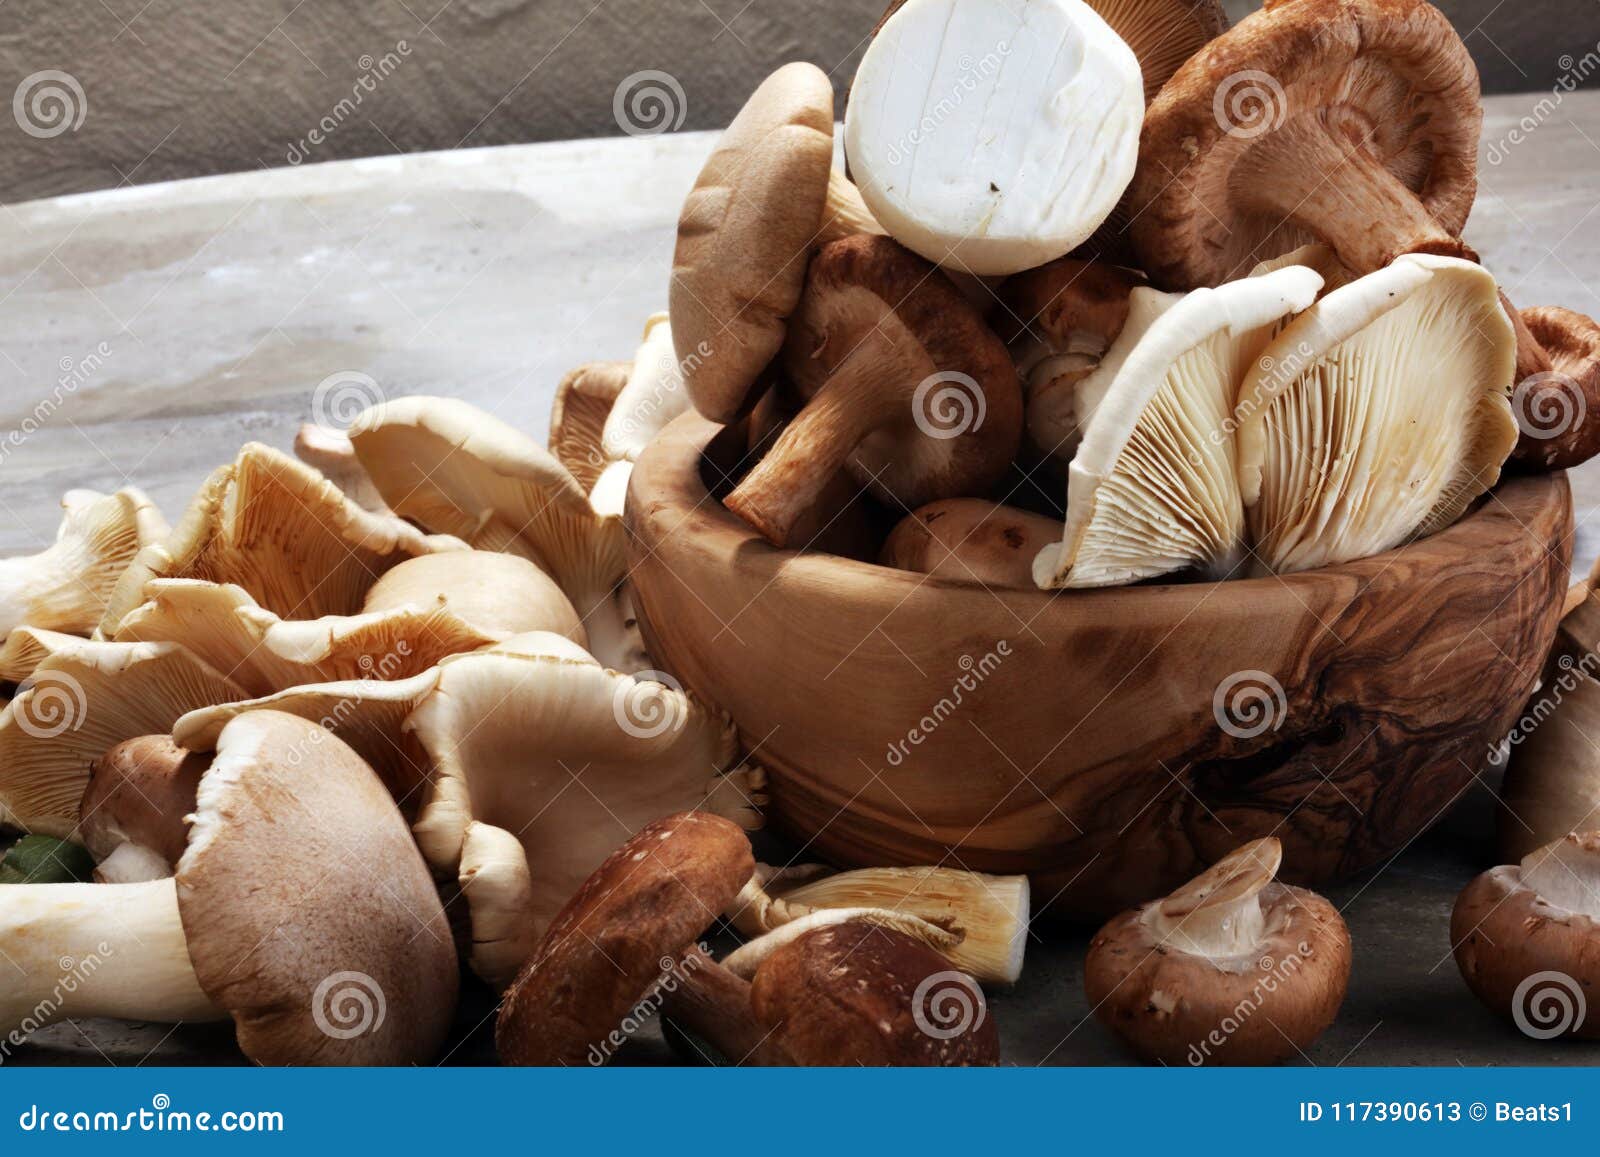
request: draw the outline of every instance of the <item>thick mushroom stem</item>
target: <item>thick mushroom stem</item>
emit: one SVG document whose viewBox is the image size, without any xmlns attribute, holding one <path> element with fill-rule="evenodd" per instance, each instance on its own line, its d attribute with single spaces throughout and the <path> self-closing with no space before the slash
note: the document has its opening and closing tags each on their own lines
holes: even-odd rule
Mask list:
<svg viewBox="0 0 1600 1157">
<path fill-rule="evenodd" d="M 191 964 L 177 905 L 175 881 L 170 878 L 145 883 L 13 885 L 0 890 L 0 945 L 13 965 L 8 983 L 0 988 L 0 1021 L 32 1031 L 63 1017 L 99 1017 L 164 1022 L 226 1020 L 226 1015 L 202 991 Z"/>
<path fill-rule="evenodd" d="M 1402 253 L 1425 253 L 1477 260 L 1475 252 L 1441 226 L 1406 185 L 1364 147 L 1370 129 L 1355 116 L 1331 107 L 1314 117 L 1301 115 L 1251 146 L 1231 173 L 1229 183 L 1234 196 L 1252 211 L 1295 223 L 1324 240 L 1344 264 L 1360 274 L 1380 269 Z"/>
<path fill-rule="evenodd" d="M 1261 891 L 1273 881 L 1281 861 L 1281 843 L 1270 838 L 1253 842 L 1234 851 L 1162 901 L 1149 906 L 1143 917 L 1161 944 L 1168 944 L 1187 953 L 1213 959 L 1237 957 L 1252 953 L 1265 934 L 1265 916 L 1260 901 Z"/>
<path fill-rule="evenodd" d="M 776 1039 L 776 1031 L 757 1022 L 751 1007 L 749 981 L 729 971 L 698 948 L 690 946 L 678 955 L 675 965 L 658 987 L 663 1014 L 681 1027 L 707 1041 L 735 1066 L 791 1066 L 795 1063 Z"/>
<path fill-rule="evenodd" d="M 947 957 L 966 937 L 966 930 L 952 917 L 929 919 L 888 908 L 855 907 L 814 909 L 797 916 L 745 944 L 725 958 L 721 966 L 737 977 L 753 978 L 760 966 L 778 950 L 820 928 L 855 923 L 874 925 L 906 936 Z"/>
<path fill-rule="evenodd" d="M 1519 865 L 1521 881 L 1550 906 L 1600 921 L 1600 830 L 1571 835 L 1523 857 Z"/>
<path fill-rule="evenodd" d="M 855 185 L 842 173 L 835 169 L 830 172 L 820 230 L 813 244 L 814 248 L 853 235 L 866 233 L 882 235 L 886 232 L 866 205 Z"/>
<path fill-rule="evenodd" d="M 845 369 L 833 375 L 786 428 L 769 451 L 726 498 L 725 505 L 779 548 L 789 545 L 797 521 L 817 504 L 823 492 L 868 434 L 897 420 L 912 421 L 911 399 L 885 387 L 886 383 L 858 370 Z"/>
</svg>

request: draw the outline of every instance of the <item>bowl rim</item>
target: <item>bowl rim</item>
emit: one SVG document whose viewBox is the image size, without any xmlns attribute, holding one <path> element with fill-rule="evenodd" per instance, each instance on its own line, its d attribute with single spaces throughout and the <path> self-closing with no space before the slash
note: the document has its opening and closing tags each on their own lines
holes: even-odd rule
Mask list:
<svg viewBox="0 0 1600 1157">
<path fill-rule="evenodd" d="M 624 519 L 631 540 L 640 541 L 641 512 L 647 503 L 653 515 L 668 507 L 681 511 L 681 522 L 672 533 L 693 525 L 706 544 L 722 546 L 802 574 L 854 575 L 860 580 L 903 587 L 907 595 L 920 588 L 959 593 L 977 592 L 1053 604 L 1066 594 L 1074 603 L 1106 598 L 1191 596 L 1221 588 L 1241 594 L 1331 582 L 1364 582 L 1401 561 L 1438 564 L 1484 548 L 1477 527 L 1488 518 L 1505 518 L 1526 533 L 1526 520 L 1517 516 L 1500 491 L 1514 488 L 1519 505 L 1537 508 L 1559 497 L 1570 507 L 1570 488 L 1565 470 L 1531 474 L 1502 473 L 1496 484 L 1457 521 L 1439 532 L 1360 559 L 1299 572 L 1187 582 L 1156 582 L 1089 588 L 1006 587 L 900 569 L 826 552 L 775 547 L 714 497 L 701 476 L 700 465 L 709 444 L 727 428 L 691 410 L 672 421 L 653 439 L 635 465 L 628 482 Z"/>
</svg>

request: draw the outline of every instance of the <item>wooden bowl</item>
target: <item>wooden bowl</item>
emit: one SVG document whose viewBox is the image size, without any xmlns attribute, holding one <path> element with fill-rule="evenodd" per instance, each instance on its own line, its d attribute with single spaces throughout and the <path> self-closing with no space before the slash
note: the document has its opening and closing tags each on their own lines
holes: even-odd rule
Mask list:
<svg viewBox="0 0 1600 1157">
<path fill-rule="evenodd" d="M 986 589 L 827 555 L 774 549 L 723 507 L 704 480 L 731 469 L 743 439 L 690 414 L 674 422 L 645 452 L 631 478 L 626 512 L 638 609 L 655 661 L 697 695 L 729 711 L 755 761 L 768 769 L 773 823 L 804 843 L 804 855 L 850 866 L 938 863 L 1033 876 L 1037 908 L 1076 918 L 1098 918 L 1167 891 L 1244 841 L 1272 834 L 1284 841 L 1285 878 L 1310 885 L 1365 869 L 1402 848 L 1463 794 L 1532 691 L 1559 617 L 1570 566 L 1572 512 L 1565 474 L 1512 478 L 1459 524 L 1427 539 L 1357 563 L 1279 578 L 1067 592 Z"/>
</svg>

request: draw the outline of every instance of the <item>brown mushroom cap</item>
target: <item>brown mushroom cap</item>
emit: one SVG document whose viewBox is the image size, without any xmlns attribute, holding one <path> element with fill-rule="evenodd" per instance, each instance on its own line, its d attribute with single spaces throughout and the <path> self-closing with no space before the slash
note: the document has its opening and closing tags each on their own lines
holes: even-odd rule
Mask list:
<svg viewBox="0 0 1600 1157">
<path fill-rule="evenodd" d="M 1487 1007 L 1512 1019 L 1525 1034 L 1542 1040 L 1561 1035 L 1600 1040 L 1600 830 L 1570 835 L 1523 858 L 1519 864 L 1498 866 L 1478 876 L 1461 892 L 1451 914 L 1451 935 L 1455 958 L 1465 983 Z"/>
<path fill-rule="evenodd" d="M 818 928 L 779 948 L 762 963 L 751 984 L 751 1005 L 757 1021 L 773 1029 L 786 1052 L 800 1065 L 951 1066 L 999 1064 L 998 1033 L 976 981 L 951 967 L 944 957 L 914 937 L 870 923 L 852 922 Z"/>
<path fill-rule="evenodd" d="M 885 542 L 878 560 L 883 565 L 955 581 L 980 583 L 991 586 L 1033 589 L 1032 562 L 1041 549 L 1059 539 L 1060 522 L 1023 510 L 978 499 L 949 499 L 923 506 L 899 522 Z"/>
<path fill-rule="evenodd" d="M 178 904 L 193 970 L 206 994 L 234 1017 L 240 1049 L 262 1064 L 410 1064 L 434 1060 L 454 1014 L 458 980 L 457 956 L 435 886 L 400 813 L 375 773 L 348 746 L 313 722 L 275 711 L 251 711 L 229 722 L 218 739 L 216 756 L 199 785 L 193 830 L 177 871 Z"/>
<path fill-rule="evenodd" d="M 184 819 L 195 809 L 196 787 L 211 758 L 195 754 L 176 745 L 168 735 L 145 735 L 120 742 L 92 763 L 89 782 L 80 805 L 79 837 L 98 863 L 104 865 L 124 845 L 134 845 L 151 871 L 149 879 L 171 874 L 186 847 L 188 832 Z M 118 874 L 117 880 L 132 878 Z"/>
<path fill-rule="evenodd" d="M 628 379 L 632 366 L 630 361 L 603 361 L 584 364 L 571 371 L 558 384 L 550 416 L 548 444 L 552 453 L 578 481 L 585 491 L 590 491 L 609 462 L 600 444 L 605 422 Z"/>
<path fill-rule="evenodd" d="M 671 330 L 684 381 L 695 407 L 710 420 L 728 422 L 744 411 L 755 382 L 784 344 L 785 322 L 800 296 L 809 252 L 816 239 L 827 193 L 833 153 L 833 92 L 828 76 L 812 64 L 795 62 L 778 69 L 760 85 L 723 134 L 684 203 L 679 223 L 669 295 Z"/>
<path fill-rule="evenodd" d="M 1113 341 L 1128 318 L 1130 292 L 1144 283 L 1142 276 L 1135 271 L 1104 262 L 1068 257 L 1066 256 L 1006 279 L 997 292 L 1003 307 L 996 327 L 1008 343 L 1030 331 L 1045 341 L 1052 349 L 1063 352 L 1093 340 L 1102 350 Z"/>
<path fill-rule="evenodd" d="M 809 401 L 765 456 L 727 498 L 726 505 L 776 545 L 787 545 L 797 516 L 813 506 L 830 479 L 843 467 L 878 496 L 910 508 L 941 498 L 982 492 L 1003 477 L 1020 443 L 1022 404 L 1015 370 L 1005 348 L 974 307 L 933 266 L 886 236 L 858 235 L 826 245 L 812 261 L 801 302 L 791 322 L 783 360 L 794 388 Z"/>
<path fill-rule="evenodd" d="M 1513 410 L 1521 431 L 1514 456 L 1517 460 L 1547 470 L 1572 468 L 1600 453 L 1600 325 L 1582 313 L 1559 307 L 1533 307 L 1511 312 L 1514 318 L 1519 316 L 1528 337 L 1540 349 L 1549 365 L 1527 374 L 1519 359 L 1519 381 L 1513 396 Z M 1528 343 L 1519 340 L 1519 355 Z"/>
<path fill-rule="evenodd" d="M 717 816 L 697 812 L 677 814 L 649 824 L 607 858 L 556 916 L 532 957 L 507 992 L 496 1026 L 496 1049 L 503 1062 L 522 1065 L 587 1064 L 591 1049 L 602 1046 L 642 995 L 673 966 L 676 955 L 712 924 L 755 870 L 748 838 L 738 826 Z"/>
<path fill-rule="evenodd" d="M 1097 1018 L 1144 1059 L 1169 1064 L 1270 1064 L 1302 1051 L 1334 1021 L 1346 991 L 1351 961 L 1350 934 L 1337 910 L 1319 894 L 1272 882 L 1282 853 L 1278 840 L 1270 838 L 1244 845 L 1169 896 L 1115 916 L 1092 940 L 1085 963 L 1085 989 Z"/>
<path fill-rule="evenodd" d="M 1181 66 L 1148 108 L 1141 139 L 1139 165 L 1128 197 L 1135 214 L 1129 231 L 1142 265 L 1163 288 L 1188 289 L 1241 277 L 1260 261 L 1320 237 L 1357 273 L 1371 272 L 1405 251 L 1471 257 L 1458 238 L 1474 199 L 1481 110 L 1476 66 L 1447 18 L 1424 0 L 1295 0 L 1268 5 L 1214 40 Z"/>
</svg>

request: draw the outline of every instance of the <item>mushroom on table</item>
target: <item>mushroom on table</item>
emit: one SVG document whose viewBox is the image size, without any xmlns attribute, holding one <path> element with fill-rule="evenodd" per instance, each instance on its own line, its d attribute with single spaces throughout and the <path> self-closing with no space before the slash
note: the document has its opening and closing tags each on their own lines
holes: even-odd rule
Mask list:
<svg viewBox="0 0 1600 1157">
<path fill-rule="evenodd" d="M 1033 588 L 1032 560 L 1060 534 L 1059 523 L 1042 515 L 976 498 L 957 498 L 926 504 L 905 517 L 885 540 L 878 561 L 883 565 L 957 581 L 974 582 L 1000 587 Z"/>
</svg>

